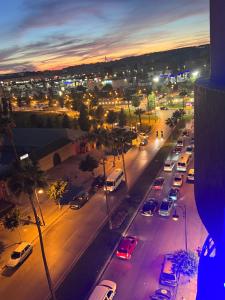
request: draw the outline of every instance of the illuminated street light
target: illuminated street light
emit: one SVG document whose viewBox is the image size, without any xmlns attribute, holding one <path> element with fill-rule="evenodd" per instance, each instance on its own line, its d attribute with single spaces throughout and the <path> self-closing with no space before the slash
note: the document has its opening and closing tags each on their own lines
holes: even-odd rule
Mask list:
<svg viewBox="0 0 225 300">
<path fill-rule="evenodd" d="M 39 200 L 38 194 L 43 194 L 44 192 L 44 190 L 42 189 L 37 189 L 39 190 L 35 189 L 35 195 L 38 206 L 40 213 L 43 225 L 45 226 L 45 222 L 43 216 L 42 211 Z"/>
<path fill-rule="evenodd" d="M 159 81 L 159 76 L 155 76 L 153 79 L 153 82 L 158 83 Z"/>
<path fill-rule="evenodd" d="M 199 70 L 195 70 L 197 71 L 192 72 L 192 76 L 195 78 L 197 78 L 200 74 Z"/>
</svg>

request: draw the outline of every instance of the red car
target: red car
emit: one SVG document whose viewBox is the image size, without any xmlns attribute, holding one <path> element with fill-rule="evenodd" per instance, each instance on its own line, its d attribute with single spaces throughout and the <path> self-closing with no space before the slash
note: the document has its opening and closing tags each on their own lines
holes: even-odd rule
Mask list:
<svg viewBox="0 0 225 300">
<path fill-rule="evenodd" d="M 116 253 L 117 257 L 124 259 L 130 259 L 135 248 L 136 248 L 137 242 L 137 238 L 130 236 L 125 236 L 127 237 L 123 237 L 121 240 Z"/>
<path fill-rule="evenodd" d="M 154 190 L 162 190 L 164 182 L 164 178 L 163 177 L 159 177 L 155 179 L 153 183 L 152 188 Z"/>
</svg>

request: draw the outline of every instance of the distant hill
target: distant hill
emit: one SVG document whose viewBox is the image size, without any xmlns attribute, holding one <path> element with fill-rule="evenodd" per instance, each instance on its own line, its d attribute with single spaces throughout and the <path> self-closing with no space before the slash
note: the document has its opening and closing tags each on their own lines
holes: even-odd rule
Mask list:
<svg viewBox="0 0 225 300">
<path fill-rule="evenodd" d="M 48 70 L 41 72 L 28 72 L 0 75 L 0 79 L 20 78 L 27 77 L 45 77 L 57 75 L 60 76 L 74 74 L 108 73 L 111 74 L 115 72 L 121 72 L 128 69 L 134 69 L 138 70 L 143 69 L 143 72 L 150 71 L 152 67 L 155 70 L 166 70 L 167 66 L 171 70 L 175 72 L 180 68 L 184 66 L 191 69 L 201 66 L 205 64 L 209 65 L 209 58 L 210 44 L 198 46 L 182 48 L 176 49 L 160 52 L 151 53 L 138 56 L 134 56 L 108 62 L 102 62 L 90 64 L 84 64 L 75 66 L 71 66 L 60 70 L 56 70 L 52 71 Z"/>
</svg>

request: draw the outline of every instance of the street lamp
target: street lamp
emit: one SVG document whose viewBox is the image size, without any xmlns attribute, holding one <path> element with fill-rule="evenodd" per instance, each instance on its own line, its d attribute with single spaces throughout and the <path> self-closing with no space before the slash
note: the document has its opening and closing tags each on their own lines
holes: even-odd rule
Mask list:
<svg viewBox="0 0 225 300">
<path fill-rule="evenodd" d="M 187 251 L 188 248 L 187 243 L 187 219 L 186 206 L 184 205 L 177 205 L 176 204 L 174 213 L 172 217 L 172 218 L 174 221 L 178 221 L 179 220 L 179 216 L 177 212 L 177 209 L 181 209 L 182 213 L 183 213 L 184 223 L 184 228 L 185 244 L 185 250 Z"/>
<path fill-rule="evenodd" d="M 44 190 L 42 189 L 35 189 L 35 195 L 38 206 L 40 213 L 43 225 L 45 226 L 45 222 L 43 216 L 42 211 L 39 200 L 38 193 L 39 195 L 44 193 Z"/>
</svg>

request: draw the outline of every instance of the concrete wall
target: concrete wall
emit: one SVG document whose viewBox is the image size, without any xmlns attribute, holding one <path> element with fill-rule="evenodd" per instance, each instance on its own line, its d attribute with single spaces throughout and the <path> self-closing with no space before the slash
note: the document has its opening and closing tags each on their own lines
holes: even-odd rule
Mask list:
<svg viewBox="0 0 225 300">
<path fill-rule="evenodd" d="M 72 143 L 70 143 L 66 145 L 51 153 L 42 158 L 38 161 L 40 166 L 41 170 L 46 171 L 54 167 L 54 156 L 56 153 L 60 155 L 61 161 L 62 162 L 72 156 L 76 155 L 76 145 Z"/>
</svg>

